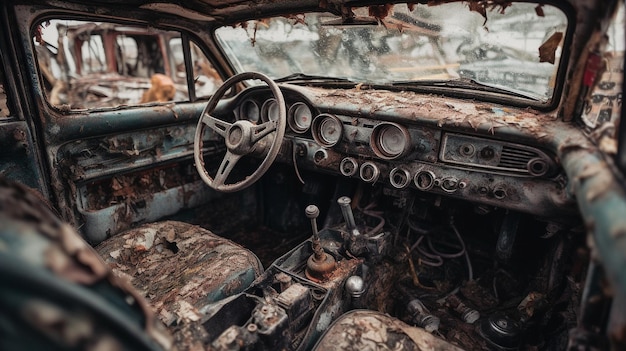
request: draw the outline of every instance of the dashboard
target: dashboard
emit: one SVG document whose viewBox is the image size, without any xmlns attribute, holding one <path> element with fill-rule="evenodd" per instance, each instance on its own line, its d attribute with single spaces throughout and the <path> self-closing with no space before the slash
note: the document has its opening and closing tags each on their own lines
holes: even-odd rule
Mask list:
<svg viewBox="0 0 626 351">
<path fill-rule="evenodd" d="M 575 205 L 565 188 L 566 182 L 561 167 L 551 152 L 530 142 L 516 142 L 510 140 L 531 140 L 532 136 L 522 128 L 512 133 L 497 133 L 491 128 L 472 128 L 472 123 L 440 123 L 447 118 L 443 116 L 416 113 L 416 108 L 424 105 L 423 101 L 408 99 L 409 95 L 403 93 L 403 99 L 398 103 L 398 93 L 386 92 L 328 90 L 317 88 L 287 85 L 281 85 L 287 106 L 287 128 L 278 161 L 293 164 L 298 168 L 334 174 L 338 176 L 358 179 L 367 184 L 381 183 L 393 190 L 409 190 L 464 199 L 480 204 L 502 207 L 543 216 L 559 215 L 575 211 Z M 278 104 L 267 88 L 254 87 L 242 92 L 229 103 L 228 110 L 233 111 L 236 119 L 247 119 L 253 122 L 276 120 L 278 116 Z M 481 116 L 489 117 L 493 112 L 485 110 Z M 505 107 L 493 107 L 494 112 Z M 517 112 L 507 108 L 508 114 Z M 385 105 L 388 100 L 396 103 Z M 433 102 L 441 98 L 432 97 Z M 432 107 L 429 113 L 436 113 Z"/>
</svg>

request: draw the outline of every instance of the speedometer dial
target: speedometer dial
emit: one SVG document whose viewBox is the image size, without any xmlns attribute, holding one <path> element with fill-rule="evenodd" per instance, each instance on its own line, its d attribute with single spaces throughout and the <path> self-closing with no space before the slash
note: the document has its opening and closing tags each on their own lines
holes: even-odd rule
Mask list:
<svg viewBox="0 0 626 351">
<path fill-rule="evenodd" d="M 239 119 L 244 120 L 248 120 L 255 123 L 259 121 L 260 115 L 260 110 L 259 106 L 255 101 L 251 100 L 245 100 L 241 105 L 240 110 Z"/>
<path fill-rule="evenodd" d="M 408 132 L 405 128 L 393 123 L 382 123 L 375 126 L 371 136 L 370 143 L 374 152 L 380 157 L 386 159 L 392 159 L 397 158 L 405 154 L 410 147 L 410 136 Z"/>
<path fill-rule="evenodd" d="M 301 102 L 293 104 L 289 110 L 289 116 L 288 121 L 289 125 L 293 131 L 299 133 L 303 133 L 307 131 L 311 125 L 313 116 L 310 108 L 305 104 Z"/>
<path fill-rule="evenodd" d="M 312 134 L 317 143 L 326 147 L 331 147 L 338 143 L 342 136 L 343 126 L 340 120 L 335 116 L 328 114 L 321 114 L 314 119 L 312 125 Z"/>
<path fill-rule="evenodd" d="M 268 100 L 263 104 L 261 114 L 264 122 L 271 121 L 278 121 L 280 113 L 279 110 L 279 106 L 276 100 L 272 98 Z"/>
</svg>

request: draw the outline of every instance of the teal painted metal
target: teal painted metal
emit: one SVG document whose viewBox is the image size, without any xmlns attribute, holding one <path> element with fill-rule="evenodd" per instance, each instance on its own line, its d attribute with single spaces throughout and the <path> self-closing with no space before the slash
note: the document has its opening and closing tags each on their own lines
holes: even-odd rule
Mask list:
<svg viewBox="0 0 626 351">
<path fill-rule="evenodd" d="M 623 188 L 624 184 L 616 174 L 612 166 L 594 146 L 583 142 L 561 155 L 563 166 L 570 180 L 570 190 L 575 194 L 581 215 L 585 222 L 588 232 L 592 234 L 593 240 L 592 253 L 593 257 L 603 263 L 610 278 L 622 294 L 626 293 L 626 193 Z"/>
</svg>

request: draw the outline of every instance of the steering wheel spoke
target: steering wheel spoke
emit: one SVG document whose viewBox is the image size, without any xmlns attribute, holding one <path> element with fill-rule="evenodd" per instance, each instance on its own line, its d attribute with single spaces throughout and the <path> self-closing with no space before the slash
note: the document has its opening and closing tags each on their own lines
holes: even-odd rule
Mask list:
<svg viewBox="0 0 626 351">
<path fill-rule="evenodd" d="M 207 113 L 204 113 L 201 119 L 202 124 L 203 123 L 213 130 L 221 136 L 225 138 L 228 130 L 231 126 L 231 124 L 219 119 L 212 116 Z"/>
<path fill-rule="evenodd" d="M 214 187 L 218 189 L 224 185 L 227 178 L 241 157 L 242 156 L 233 153 L 228 150 L 221 163 L 213 181 Z"/>
<path fill-rule="evenodd" d="M 274 121 L 270 121 L 251 127 L 252 134 L 251 132 L 251 140 L 252 144 L 256 143 L 257 142 L 264 137 L 273 132 L 277 129 L 277 123 Z"/>
</svg>

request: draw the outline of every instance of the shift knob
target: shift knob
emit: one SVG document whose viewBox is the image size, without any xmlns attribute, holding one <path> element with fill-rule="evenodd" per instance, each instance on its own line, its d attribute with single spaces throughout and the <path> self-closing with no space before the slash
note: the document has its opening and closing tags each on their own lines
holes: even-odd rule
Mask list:
<svg viewBox="0 0 626 351">
<path fill-rule="evenodd" d="M 305 215 L 306 213 L 307 218 L 312 219 L 316 219 L 319 215 L 319 210 L 317 206 L 315 205 L 308 205 L 305 210 Z"/>
</svg>

